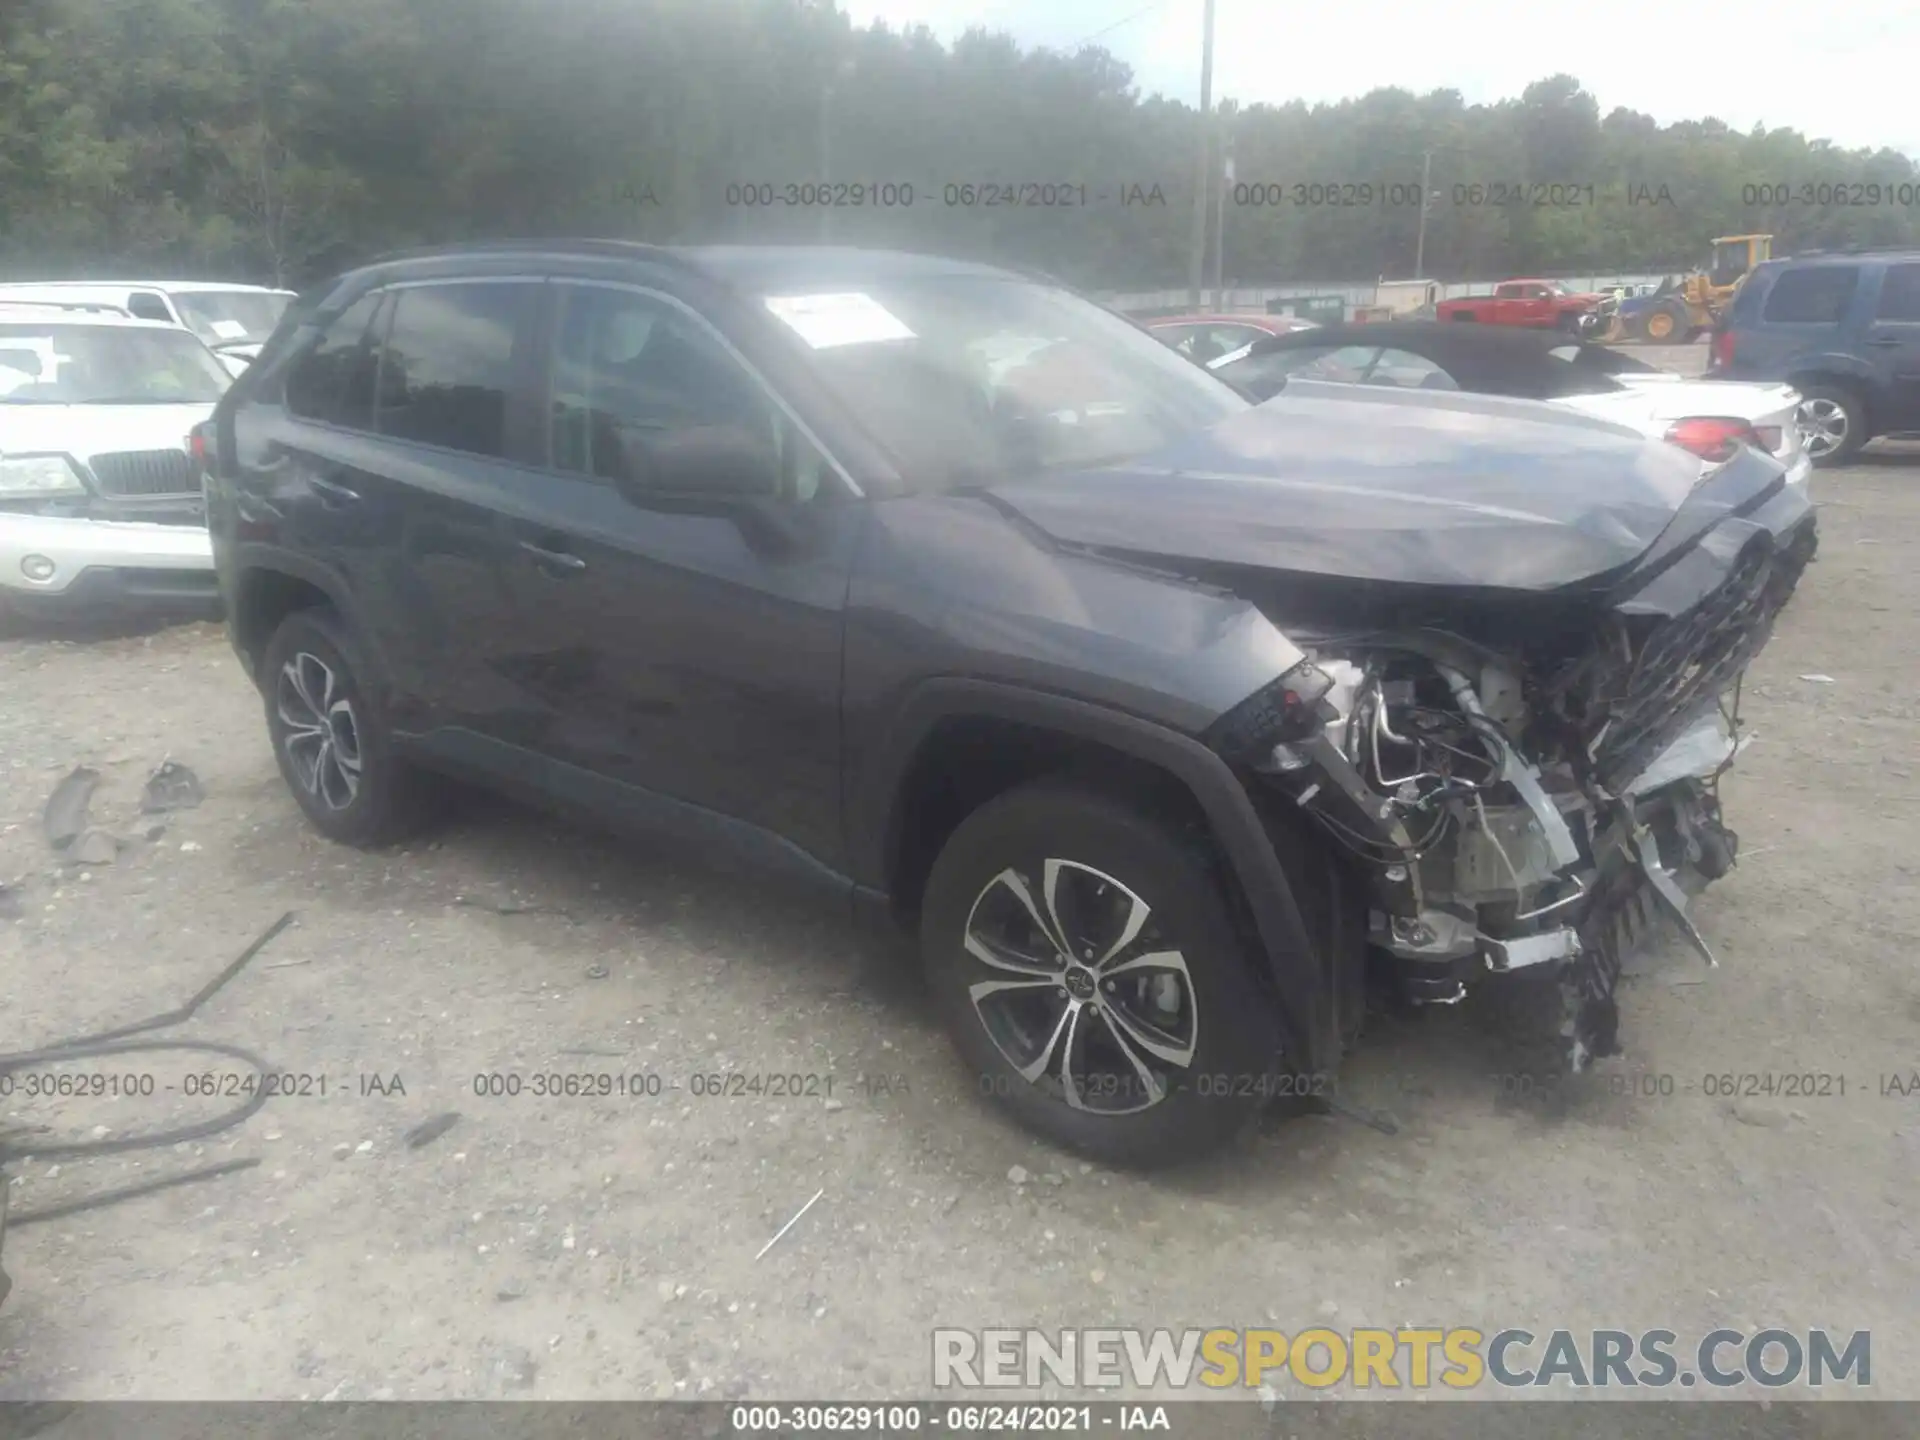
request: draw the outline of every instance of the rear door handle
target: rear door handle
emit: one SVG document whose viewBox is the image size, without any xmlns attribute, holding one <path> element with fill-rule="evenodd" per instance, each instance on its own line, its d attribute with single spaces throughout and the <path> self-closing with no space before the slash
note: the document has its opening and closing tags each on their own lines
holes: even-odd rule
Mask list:
<svg viewBox="0 0 1920 1440">
<path fill-rule="evenodd" d="M 557 572 L 576 573 L 585 570 L 587 565 L 585 560 L 569 552 L 551 549 L 524 540 L 519 543 L 520 548 L 535 559 L 544 568 Z"/>
<path fill-rule="evenodd" d="M 1891 336 L 1869 337 L 1867 344 L 1874 347 L 1882 347 L 1889 348 L 1899 346 L 1907 342 L 1898 337 Z"/>
</svg>

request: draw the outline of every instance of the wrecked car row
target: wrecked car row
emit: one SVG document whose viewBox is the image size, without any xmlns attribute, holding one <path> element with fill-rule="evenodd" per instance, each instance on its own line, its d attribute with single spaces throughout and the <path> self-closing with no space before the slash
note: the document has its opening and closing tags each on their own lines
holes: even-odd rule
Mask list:
<svg viewBox="0 0 1920 1440">
<path fill-rule="evenodd" d="M 1614 984 L 1652 914 L 1686 918 L 1689 891 L 1735 861 L 1714 785 L 1737 749 L 1739 681 L 1815 550 L 1813 510 L 1776 461 L 1746 445 L 1715 462 L 1582 415 L 1520 400 L 1291 380 L 1260 405 L 1122 320 L 1057 288 L 981 266 L 867 252 L 545 242 L 416 252 L 348 273 L 278 332 L 200 432 L 213 543 L 235 651 L 259 689 L 277 764 L 312 825 L 343 843 L 385 844 L 427 819 L 446 773 L 763 865 L 918 938 L 934 996 L 980 1088 L 1048 1138 L 1113 1162 L 1160 1164 L 1217 1146 L 1299 1078 L 1331 1075 L 1361 1030 L 1370 966 L 1414 1003 L 1449 1003 L 1482 986 L 1517 1001 L 1519 1034 L 1573 1070 L 1616 1048 Z"/>
</svg>

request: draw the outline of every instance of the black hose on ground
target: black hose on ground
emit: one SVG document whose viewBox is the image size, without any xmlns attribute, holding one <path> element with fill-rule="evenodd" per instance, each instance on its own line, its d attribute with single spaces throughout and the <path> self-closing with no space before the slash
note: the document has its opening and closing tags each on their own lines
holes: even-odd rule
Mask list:
<svg viewBox="0 0 1920 1440">
<path fill-rule="evenodd" d="M 92 1035 L 75 1037 L 32 1050 L 0 1054 L 0 1075 L 106 1056 L 163 1051 L 198 1051 L 237 1059 L 255 1071 L 260 1081 L 244 1103 L 212 1119 L 141 1135 L 50 1144 L 23 1144 L 0 1133 L 0 1167 L 13 1155 L 83 1158 L 163 1147 L 203 1138 L 237 1126 L 258 1112 L 270 1098 L 264 1078 L 271 1072 L 268 1062 L 250 1050 L 223 1042 L 128 1038 L 185 1022 L 295 919 L 290 911 L 273 924 L 184 1005 L 151 1018 Z M 176 1186 L 257 1166 L 257 1159 L 226 1162 L 37 1209 L 7 1213 L 4 1224 L 16 1227 L 55 1219 Z"/>
</svg>

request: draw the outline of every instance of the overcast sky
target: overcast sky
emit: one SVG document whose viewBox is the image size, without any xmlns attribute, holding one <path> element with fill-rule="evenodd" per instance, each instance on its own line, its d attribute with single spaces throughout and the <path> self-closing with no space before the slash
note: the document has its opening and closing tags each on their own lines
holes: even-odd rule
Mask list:
<svg viewBox="0 0 1920 1440">
<path fill-rule="evenodd" d="M 1725 0 L 1615 0 L 1601 5 L 1549 0 L 1518 7 L 1505 0 L 1453 0 L 1445 7 L 1381 0 L 1289 5 L 1281 0 L 1216 0 L 1215 95 L 1244 102 L 1337 101 L 1386 85 L 1414 90 L 1458 89 L 1470 104 L 1517 98 L 1526 85 L 1560 70 L 1575 76 L 1606 112 L 1618 105 L 1649 114 L 1662 123 L 1713 116 L 1744 132 L 1756 123 L 1795 129 L 1849 148 L 1889 146 L 1920 158 L 1920 0 L 1829 0 L 1824 4 L 1738 6 Z M 1111 25 L 1094 40 L 1130 66 L 1141 89 L 1197 104 L 1203 0 L 1070 0 L 838 0 L 857 23 L 925 24 L 946 41 L 973 25 L 1008 32 L 1024 44 L 1071 50 Z"/>
</svg>

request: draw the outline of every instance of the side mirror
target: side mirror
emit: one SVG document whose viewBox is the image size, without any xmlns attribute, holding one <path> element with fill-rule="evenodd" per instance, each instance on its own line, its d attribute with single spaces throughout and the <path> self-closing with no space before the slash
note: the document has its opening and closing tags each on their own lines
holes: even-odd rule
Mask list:
<svg viewBox="0 0 1920 1440">
<path fill-rule="evenodd" d="M 629 502 L 644 508 L 691 510 L 726 509 L 743 502 L 776 498 L 780 492 L 780 459 L 768 440 L 740 424 L 724 424 L 655 432 L 624 431 L 619 435 L 620 472 L 615 478 L 616 487 Z"/>
<path fill-rule="evenodd" d="M 251 362 L 247 359 L 241 356 L 229 353 L 219 353 L 218 357 L 223 366 L 233 378 L 237 378 L 247 372 Z"/>
</svg>

